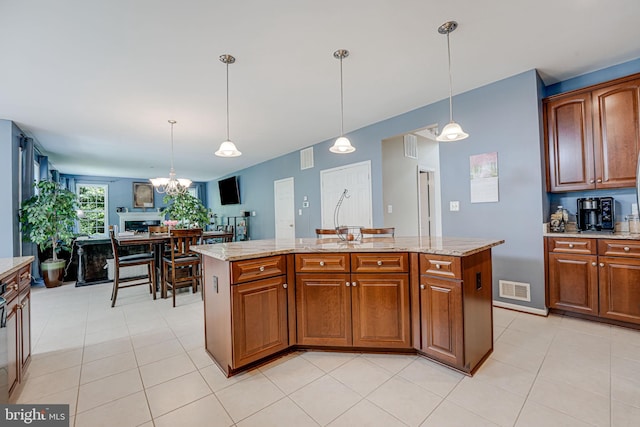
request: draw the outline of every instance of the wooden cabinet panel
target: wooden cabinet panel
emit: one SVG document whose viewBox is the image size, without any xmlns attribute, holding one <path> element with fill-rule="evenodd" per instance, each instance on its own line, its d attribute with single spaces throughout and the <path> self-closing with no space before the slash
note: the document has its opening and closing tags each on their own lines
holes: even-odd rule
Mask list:
<svg viewBox="0 0 640 427">
<path fill-rule="evenodd" d="M 352 346 L 351 302 L 350 279 L 349 274 L 297 274 L 296 279 L 297 336 L 297 343 L 301 345 Z"/>
<path fill-rule="evenodd" d="M 460 257 L 448 256 L 429 254 L 420 254 L 420 273 L 425 274 L 439 276 L 446 278 L 462 279 L 462 272 L 461 268 Z"/>
<path fill-rule="evenodd" d="M 232 286 L 233 362 L 234 368 L 242 366 L 282 350 L 288 346 L 287 316 L 287 297 L 285 277 L 272 278 L 259 280 L 244 284 Z"/>
<path fill-rule="evenodd" d="M 598 315 L 598 265 L 596 256 L 550 253 L 548 257 L 549 267 L 549 307 L 587 314 Z"/>
<path fill-rule="evenodd" d="M 295 259 L 296 273 L 346 273 L 350 271 L 349 254 L 331 253 L 314 253 L 312 254 L 296 254 Z"/>
<path fill-rule="evenodd" d="M 639 127 L 640 113 L 639 106 L 640 80 L 633 80 L 596 90 L 592 93 L 594 118 L 593 125 L 593 133 L 595 156 L 596 184 L 597 188 L 610 188 L 631 187 L 635 186 L 636 166 L 640 144 L 640 131 Z"/>
<path fill-rule="evenodd" d="M 273 256 L 240 261 L 231 262 L 232 276 L 232 283 L 238 283 L 286 274 L 286 264 L 284 256 Z"/>
<path fill-rule="evenodd" d="M 640 258 L 640 242 L 631 240 L 598 240 L 598 251 L 599 255 L 610 256 L 619 256 L 633 258 Z"/>
<path fill-rule="evenodd" d="M 600 267 L 599 271 L 600 287 L 600 316 L 612 319 L 640 324 L 640 260 L 636 259 L 604 257 L 600 257 Z"/>
<path fill-rule="evenodd" d="M 405 348 L 411 348 L 409 292 L 409 282 L 407 274 L 353 274 L 351 278 L 353 337 L 353 346 L 360 347 Z"/>
<path fill-rule="evenodd" d="M 356 254 L 351 254 L 351 272 L 356 273 L 400 273 L 408 271 L 408 253 L 358 253 Z"/>
<path fill-rule="evenodd" d="M 27 291 L 21 293 L 19 299 L 20 303 L 19 307 L 20 322 L 21 346 L 20 359 L 21 367 L 20 372 L 24 373 L 31 359 L 31 320 L 30 316 L 31 312 L 30 306 L 31 296 L 30 291 L 28 288 Z"/>
<path fill-rule="evenodd" d="M 546 124 L 545 141 L 548 162 L 547 167 L 547 178 L 548 190 L 554 192 L 595 188 L 592 128 L 592 104 L 590 92 L 583 92 L 553 99 L 544 103 L 544 119 Z"/>
<path fill-rule="evenodd" d="M 549 246 L 548 250 L 557 253 L 580 254 L 596 254 L 597 247 L 597 243 L 596 239 L 584 238 L 577 238 L 553 237 L 552 238 L 548 238 Z"/>
<path fill-rule="evenodd" d="M 7 349 L 7 366 L 8 388 L 10 394 L 19 382 L 19 330 L 17 300 L 14 299 L 13 302 L 9 303 L 5 306 L 7 313 L 6 323 L 8 348 Z"/>
<path fill-rule="evenodd" d="M 461 367 L 464 361 L 463 344 L 464 335 L 463 330 L 462 301 L 461 281 L 445 280 L 428 276 L 422 276 L 420 282 L 420 293 L 422 325 L 422 351 L 428 355 L 453 366 Z"/>
</svg>

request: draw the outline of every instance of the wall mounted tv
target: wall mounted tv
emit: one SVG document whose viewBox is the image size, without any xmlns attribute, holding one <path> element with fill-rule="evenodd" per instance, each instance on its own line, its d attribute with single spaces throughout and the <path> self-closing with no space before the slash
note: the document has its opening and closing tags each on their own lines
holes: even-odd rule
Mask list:
<svg viewBox="0 0 640 427">
<path fill-rule="evenodd" d="M 221 203 L 223 205 L 240 204 L 240 195 L 238 181 L 238 176 L 233 176 L 218 181 L 219 191 Z"/>
</svg>

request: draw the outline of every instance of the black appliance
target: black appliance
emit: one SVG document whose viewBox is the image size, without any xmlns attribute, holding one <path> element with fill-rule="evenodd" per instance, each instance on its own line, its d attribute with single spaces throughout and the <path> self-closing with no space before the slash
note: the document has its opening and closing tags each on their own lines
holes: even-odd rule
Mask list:
<svg viewBox="0 0 640 427">
<path fill-rule="evenodd" d="M 579 231 L 608 231 L 613 232 L 615 228 L 614 199 L 611 197 L 591 197 L 587 198 L 577 198 L 577 227 Z"/>
<path fill-rule="evenodd" d="M 8 403 L 8 345 L 8 341 L 6 321 L 7 311 L 6 301 L 4 298 L 6 284 L 0 284 L 0 404 L 4 404 Z"/>
</svg>

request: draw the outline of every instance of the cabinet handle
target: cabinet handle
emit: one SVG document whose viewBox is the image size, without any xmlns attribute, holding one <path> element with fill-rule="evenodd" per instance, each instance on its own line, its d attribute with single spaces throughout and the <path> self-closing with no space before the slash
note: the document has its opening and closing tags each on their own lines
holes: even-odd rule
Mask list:
<svg viewBox="0 0 640 427">
<path fill-rule="evenodd" d="M 600 267 L 604 267 L 606 265 L 604 263 L 600 263 L 599 265 Z"/>
<path fill-rule="evenodd" d="M 358 282 L 352 282 L 351 285 L 352 287 L 356 287 L 357 283 Z"/>
<path fill-rule="evenodd" d="M 378 259 L 377 264 L 378 266 L 382 266 L 383 265 L 383 261 L 379 260 Z"/>
<path fill-rule="evenodd" d="M 324 261 L 320 261 L 319 264 L 321 267 L 325 265 L 325 262 Z"/>
<path fill-rule="evenodd" d="M 435 265 L 436 269 L 441 269 L 441 265 L 439 264 L 437 264 Z"/>
<path fill-rule="evenodd" d="M 592 179 L 588 182 L 592 184 L 595 182 L 594 179 Z"/>
<path fill-rule="evenodd" d="M 596 262 L 592 262 L 592 266 L 595 266 L 593 267 L 597 266 L 597 263 Z"/>
<path fill-rule="evenodd" d="M 627 252 L 631 251 L 630 250 L 630 248 L 628 247 L 624 247 L 624 251 Z"/>
<path fill-rule="evenodd" d="M 259 269 L 262 273 L 265 269 L 265 267 L 264 266 L 260 266 Z"/>
<path fill-rule="evenodd" d="M 350 287 L 350 282 L 346 282 L 346 286 L 349 287 Z"/>
<path fill-rule="evenodd" d="M 15 284 L 11 285 L 11 287 L 14 291 L 18 291 L 19 287 L 19 285 L 18 284 Z"/>
<path fill-rule="evenodd" d="M 574 244 L 570 243 L 572 244 L 570 244 L 567 246 L 571 249 L 574 248 Z"/>
<path fill-rule="evenodd" d="M 286 283 L 284 283 L 283 286 L 283 288 L 287 289 L 288 288 L 288 284 Z"/>
<path fill-rule="evenodd" d="M 597 179 L 597 183 L 602 183 L 602 179 Z"/>
<path fill-rule="evenodd" d="M 421 284 L 420 287 L 421 290 L 424 290 L 425 289 L 425 285 L 423 284 Z"/>
</svg>

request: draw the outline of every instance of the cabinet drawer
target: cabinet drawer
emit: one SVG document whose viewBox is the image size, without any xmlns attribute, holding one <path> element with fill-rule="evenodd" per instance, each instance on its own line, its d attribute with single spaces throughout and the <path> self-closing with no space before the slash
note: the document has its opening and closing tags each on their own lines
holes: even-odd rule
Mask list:
<svg viewBox="0 0 640 427">
<path fill-rule="evenodd" d="M 460 257 L 426 254 L 420 254 L 420 274 L 424 274 L 444 277 L 460 279 L 462 278 Z"/>
<path fill-rule="evenodd" d="M 29 264 L 21 269 L 18 273 L 19 288 L 19 292 L 21 292 L 25 289 L 30 287 L 31 283 L 31 264 Z"/>
<path fill-rule="evenodd" d="M 286 261 L 284 256 L 273 256 L 271 257 L 267 257 L 240 261 L 232 262 L 231 266 L 232 274 L 232 283 L 234 284 L 248 281 L 276 276 L 286 274 Z"/>
<path fill-rule="evenodd" d="M 351 253 L 351 271 L 359 273 L 372 272 L 376 273 L 381 272 L 408 272 L 408 253 Z"/>
<path fill-rule="evenodd" d="M 2 279 L 2 283 L 6 284 L 5 292 L 3 296 L 7 302 L 10 302 L 19 295 L 19 277 L 18 273 L 14 273 Z"/>
<path fill-rule="evenodd" d="M 554 237 L 549 239 L 549 252 L 562 253 L 587 254 L 596 254 L 596 239 L 580 238 L 570 238 Z"/>
<path fill-rule="evenodd" d="M 598 254 L 608 256 L 621 256 L 635 258 L 640 258 L 640 241 L 628 240 L 599 240 Z"/>
<path fill-rule="evenodd" d="M 337 253 L 316 253 L 312 254 L 295 254 L 295 272 L 334 272 L 338 273 L 345 272 L 349 272 L 350 268 L 349 258 L 349 254 Z"/>
</svg>

